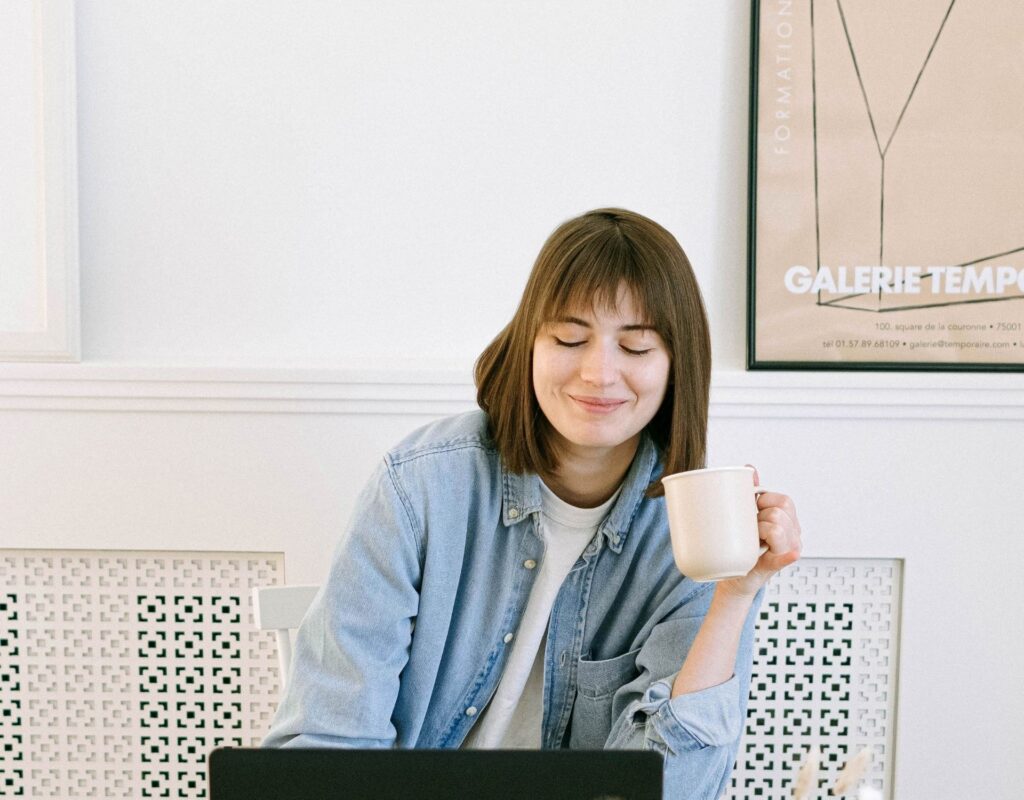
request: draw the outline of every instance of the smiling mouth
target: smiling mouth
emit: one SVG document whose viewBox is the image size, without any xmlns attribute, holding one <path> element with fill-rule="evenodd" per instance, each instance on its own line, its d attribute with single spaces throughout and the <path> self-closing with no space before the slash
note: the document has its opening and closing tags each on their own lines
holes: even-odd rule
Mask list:
<svg viewBox="0 0 1024 800">
<path fill-rule="evenodd" d="M 589 397 L 576 396 L 570 395 L 577 405 L 589 412 L 599 414 L 605 414 L 610 413 L 617 409 L 627 402 L 624 400 L 618 400 Z"/>
</svg>

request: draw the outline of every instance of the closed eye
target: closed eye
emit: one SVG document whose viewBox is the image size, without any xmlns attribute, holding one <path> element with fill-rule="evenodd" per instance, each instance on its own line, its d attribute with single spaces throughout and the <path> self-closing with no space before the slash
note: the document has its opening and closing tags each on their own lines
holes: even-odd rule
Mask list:
<svg viewBox="0 0 1024 800">
<path fill-rule="evenodd" d="M 556 343 L 560 346 L 570 348 L 574 348 L 586 344 L 586 340 L 574 341 L 566 341 L 554 336 L 554 338 Z M 629 355 L 637 356 L 641 356 L 650 352 L 655 348 L 637 349 L 633 349 L 620 345 L 621 349 Z"/>
</svg>

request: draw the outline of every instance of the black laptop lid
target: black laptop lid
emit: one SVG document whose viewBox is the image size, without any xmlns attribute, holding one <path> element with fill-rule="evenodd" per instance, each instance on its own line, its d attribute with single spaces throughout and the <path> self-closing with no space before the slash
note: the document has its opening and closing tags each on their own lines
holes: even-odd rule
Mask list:
<svg viewBox="0 0 1024 800">
<path fill-rule="evenodd" d="M 456 797 L 486 800 L 661 800 L 663 759 L 656 753 L 643 751 L 513 750 L 373 750 L 224 748 L 212 751 L 208 763 L 211 800 L 451 800 Z"/>
</svg>

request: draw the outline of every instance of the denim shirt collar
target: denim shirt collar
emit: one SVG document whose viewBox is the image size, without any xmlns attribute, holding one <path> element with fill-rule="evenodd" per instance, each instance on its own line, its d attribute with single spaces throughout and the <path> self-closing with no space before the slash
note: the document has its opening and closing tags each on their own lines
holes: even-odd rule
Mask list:
<svg viewBox="0 0 1024 800">
<path fill-rule="evenodd" d="M 658 465 L 658 451 L 646 429 L 642 434 L 636 453 L 623 482 L 622 491 L 608 516 L 599 529 L 607 541 L 607 545 L 616 553 L 621 553 L 633 518 Z M 502 511 L 504 525 L 509 528 L 541 510 L 540 477 L 535 473 L 520 474 L 509 472 L 502 463 L 503 504 Z"/>
</svg>

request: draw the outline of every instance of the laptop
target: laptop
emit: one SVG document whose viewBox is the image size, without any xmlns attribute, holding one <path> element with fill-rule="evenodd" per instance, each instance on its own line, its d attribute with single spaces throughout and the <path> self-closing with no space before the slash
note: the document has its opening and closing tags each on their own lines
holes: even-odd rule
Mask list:
<svg viewBox="0 0 1024 800">
<path fill-rule="evenodd" d="M 213 750 L 208 760 L 210 800 L 452 800 L 456 798 L 492 800 L 662 800 L 662 756 L 649 751 L 519 750 L 369 750 L 221 748 Z"/>
</svg>

